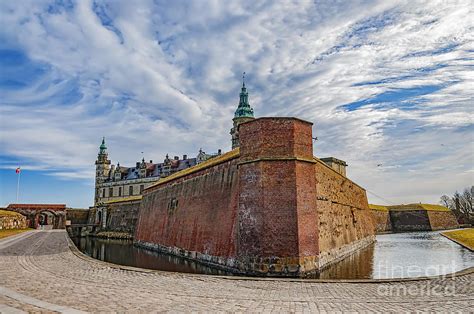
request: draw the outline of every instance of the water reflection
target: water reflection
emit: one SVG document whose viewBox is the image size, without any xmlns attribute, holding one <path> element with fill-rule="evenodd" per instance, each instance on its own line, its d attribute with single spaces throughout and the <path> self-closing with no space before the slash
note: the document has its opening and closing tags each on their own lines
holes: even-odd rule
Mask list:
<svg viewBox="0 0 474 314">
<path fill-rule="evenodd" d="M 318 275 L 312 276 L 312 278 L 333 279 L 401 278 L 440 275 L 457 271 L 474 266 L 474 253 L 443 237 L 437 232 L 414 232 L 405 233 L 378 235 L 377 242 L 335 264 L 325 269 Z M 132 240 L 110 240 L 94 238 L 79 238 L 73 239 L 76 245 L 81 251 L 94 258 L 118 264 L 143 268 L 178 272 L 220 275 L 232 275 L 229 273 L 214 269 L 195 262 L 133 246 Z"/>
<path fill-rule="evenodd" d="M 128 266 L 167 271 L 190 273 L 195 273 L 219 275 L 232 275 L 223 271 L 214 269 L 192 261 L 169 255 L 133 246 L 132 240 L 116 240 L 87 237 L 85 238 L 76 238 L 72 239 L 76 246 L 84 253 L 94 258 L 113 263 Z"/>
</svg>

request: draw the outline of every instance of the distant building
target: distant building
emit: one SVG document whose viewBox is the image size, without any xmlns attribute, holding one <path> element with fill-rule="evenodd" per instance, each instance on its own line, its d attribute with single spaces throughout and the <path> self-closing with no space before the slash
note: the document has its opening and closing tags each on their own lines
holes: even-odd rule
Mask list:
<svg viewBox="0 0 474 314">
<path fill-rule="evenodd" d="M 196 157 L 189 158 L 184 154 L 181 159 L 178 155 L 171 158 L 167 155 L 162 163 L 153 163 L 153 161 L 146 162 L 144 158 L 133 167 L 125 167 L 117 163 L 117 165 L 111 165 L 111 161 L 108 158 L 107 148 L 105 142 L 104 137 L 100 146 L 97 160 L 95 161 L 96 167 L 95 196 L 94 205 L 101 203 L 123 199 L 142 194 L 143 190 L 159 180 L 181 170 L 191 167 L 216 156 L 221 154 L 220 150 L 214 154 L 206 154 L 201 148 Z"/>
</svg>

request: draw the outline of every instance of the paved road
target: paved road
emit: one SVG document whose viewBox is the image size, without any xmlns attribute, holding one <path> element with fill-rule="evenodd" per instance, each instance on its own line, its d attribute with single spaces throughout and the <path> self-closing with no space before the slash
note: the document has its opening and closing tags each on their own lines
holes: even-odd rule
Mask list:
<svg viewBox="0 0 474 314">
<path fill-rule="evenodd" d="M 291 280 L 259 280 L 227 278 L 210 276 L 127 269 L 91 259 L 71 248 L 65 231 L 34 231 L 0 241 L 0 312 L 77 312 L 81 311 L 96 312 L 208 311 L 266 311 L 294 312 L 373 311 L 456 311 L 467 312 L 474 307 L 473 271 L 450 278 L 400 282 L 323 282 Z"/>
</svg>

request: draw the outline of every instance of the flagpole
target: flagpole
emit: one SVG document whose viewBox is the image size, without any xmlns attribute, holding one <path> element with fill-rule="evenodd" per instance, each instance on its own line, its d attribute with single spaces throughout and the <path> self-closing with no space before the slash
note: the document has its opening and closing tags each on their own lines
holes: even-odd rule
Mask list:
<svg viewBox="0 0 474 314">
<path fill-rule="evenodd" d="M 19 189 L 20 179 L 21 169 L 18 173 L 17 184 L 17 191 L 16 198 L 16 202 L 18 205 L 19 197 Z"/>
</svg>

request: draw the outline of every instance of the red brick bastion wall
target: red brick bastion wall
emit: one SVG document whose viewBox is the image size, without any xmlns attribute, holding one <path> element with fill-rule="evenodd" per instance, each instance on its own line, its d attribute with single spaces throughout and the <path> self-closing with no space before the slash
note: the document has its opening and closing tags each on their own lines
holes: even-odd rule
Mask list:
<svg viewBox="0 0 474 314">
<path fill-rule="evenodd" d="M 240 148 L 202 164 L 170 176 L 145 190 L 140 207 L 138 222 L 135 234 L 135 244 L 192 259 L 244 274 L 298 276 L 316 271 L 329 264 L 372 242 L 374 238 L 374 225 L 370 216 L 365 191 L 351 181 L 313 157 L 312 124 L 295 118 L 260 118 L 239 125 Z"/>
</svg>

